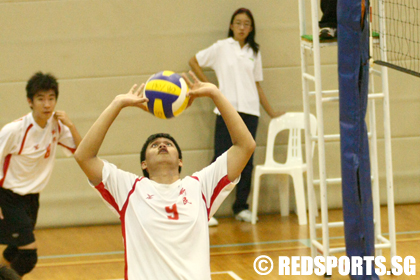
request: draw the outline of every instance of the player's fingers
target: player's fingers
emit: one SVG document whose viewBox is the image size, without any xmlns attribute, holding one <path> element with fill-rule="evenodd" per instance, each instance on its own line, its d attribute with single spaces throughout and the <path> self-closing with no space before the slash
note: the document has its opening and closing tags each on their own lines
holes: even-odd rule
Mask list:
<svg viewBox="0 0 420 280">
<path fill-rule="evenodd" d="M 0 219 L 2 219 L 3 221 L 4 218 L 1 207 L 0 208 Z"/>
<path fill-rule="evenodd" d="M 64 115 L 60 113 L 56 113 L 58 114 L 55 114 L 55 118 L 58 119 L 63 119 L 64 117 Z"/>
<path fill-rule="evenodd" d="M 143 83 L 140 85 L 141 86 L 136 89 L 134 94 L 138 96 L 142 96 L 143 90 L 145 86 L 145 84 Z"/>
<path fill-rule="evenodd" d="M 56 120 L 61 120 L 63 118 L 63 114 L 59 112 L 55 112 L 54 116 Z"/>
<path fill-rule="evenodd" d="M 193 71 L 190 70 L 189 73 L 195 83 L 201 82 L 200 81 L 196 76 Z"/>
<path fill-rule="evenodd" d="M 182 73 L 182 76 L 187 84 L 189 88 L 191 88 L 193 84 L 192 83 L 188 77 L 185 73 Z"/>
<path fill-rule="evenodd" d="M 148 102 L 149 100 L 148 98 L 144 97 L 140 97 L 142 96 L 138 97 L 134 99 L 131 100 L 132 104 L 131 102 L 131 105 L 136 106 L 138 106 Z"/>
<path fill-rule="evenodd" d="M 197 95 L 199 91 L 199 89 L 190 89 L 187 94 L 187 95 L 191 100 L 191 98 L 195 98 L 196 94 Z"/>
<path fill-rule="evenodd" d="M 129 93 L 133 93 L 135 90 L 137 86 L 137 84 L 134 84 L 131 88 L 129 92 Z"/>
<path fill-rule="evenodd" d="M 201 95 L 206 92 L 208 87 L 205 86 L 205 84 L 201 83 L 201 85 L 199 86 L 196 85 L 195 87 L 191 88 L 187 94 L 187 96 L 193 97 L 194 96 Z"/>
<path fill-rule="evenodd" d="M 136 102 L 135 106 L 136 106 L 142 109 L 143 110 L 148 112 L 149 111 L 147 106 L 147 102 L 150 101 L 146 98 L 141 98 Z"/>
</svg>

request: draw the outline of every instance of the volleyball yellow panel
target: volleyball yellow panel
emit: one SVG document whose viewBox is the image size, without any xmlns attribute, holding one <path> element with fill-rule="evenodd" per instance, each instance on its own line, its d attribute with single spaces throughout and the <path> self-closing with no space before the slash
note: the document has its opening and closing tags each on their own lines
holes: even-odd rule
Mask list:
<svg viewBox="0 0 420 280">
<path fill-rule="evenodd" d="M 166 119 L 165 112 L 164 114 L 163 104 L 161 99 L 155 99 L 154 103 L 153 112 L 155 116 L 162 119 Z"/>
<path fill-rule="evenodd" d="M 144 89 L 159 92 L 163 92 L 165 93 L 179 96 L 181 92 L 181 88 L 169 81 L 163 80 L 151 80 L 146 84 L 146 88 Z"/>
</svg>

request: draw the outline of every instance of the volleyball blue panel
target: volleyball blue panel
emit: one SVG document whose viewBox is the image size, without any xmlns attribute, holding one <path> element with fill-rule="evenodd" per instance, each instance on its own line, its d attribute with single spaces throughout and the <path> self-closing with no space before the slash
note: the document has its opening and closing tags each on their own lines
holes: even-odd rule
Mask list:
<svg viewBox="0 0 420 280">
<path fill-rule="evenodd" d="M 365 120 L 367 105 L 369 70 L 369 29 L 368 14 L 365 14 L 364 29 L 361 28 L 361 1 L 347 0 L 338 0 L 337 8 L 338 28 L 338 58 L 340 114 L 341 156 L 343 212 L 346 248 L 347 256 L 375 256 L 374 243 L 373 203 L 372 198 L 369 150 L 367 131 Z M 374 275 L 366 275 L 366 262 L 363 262 L 363 275 L 350 275 L 351 279 L 356 280 L 379 279 L 372 264 L 372 271 Z M 366 0 L 366 7 L 370 7 L 368 1 Z"/>
<path fill-rule="evenodd" d="M 149 98 L 148 107 L 149 111 L 152 112 L 154 111 L 155 101 L 156 99 L 165 100 L 162 104 L 164 112 L 166 118 L 170 118 L 174 117 L 172 110 L 172 103 L 175 102 L 178 97 L 177 95 L 170 95 L 163 92 L 152 91 L 148 91 L 153 97 L 154 98 Z"/>
</svg>

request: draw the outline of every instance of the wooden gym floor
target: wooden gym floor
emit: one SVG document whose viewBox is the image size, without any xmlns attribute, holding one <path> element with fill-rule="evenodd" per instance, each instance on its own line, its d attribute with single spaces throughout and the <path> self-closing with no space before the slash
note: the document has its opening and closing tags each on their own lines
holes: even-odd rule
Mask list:
<svg viewBox="0 0 420 280">
<path fill-rule="evenodd" d="M 255 225 L 237 221 L 232 218 L 219 218 L 219 226 L 210 229 L 211 253 L 211 268 L 213 280 L 287 279 L 322 280 L 323 276 L 278 276 L 278 256 L 310 256 L 308 226 L 298 226 L 296 214 L 292 214 L 288 217 L 282 217 L 278 215 L 260 215 L 260 221 Z M 119 225 L 100 226 L 48 229 L 40 229 L 36 231 L 38 246 L 39 261 L 36 267 L 31 273 L 24 277 L 25 280 L 88 280 L 122 279 L 124 267 L 122 239 Z M 396 205 L 397 254 L 403 258 L 410 255 L 420 261 L 420 204 Z M 274 270 L 266 276 L 260 276 L 254 271 L 253 264 L 255 259 L 261 255 L 269 256 L 274 261 Z M 330 233 L 332 246 L 344 246 L 343 229 L 331 229 Z M 386 238 L 388 232 L 387 209 L 382 207 L 382 231 Z M 329 210 L 330 221 L 342 221 L 342 210 Z M 335 268 L 331 280 L 349 279 L 349 276 L 340 276 Z M 408 276 L 382 276 L 380 280 L 405 279 Z M 384 249 L 383 254 L 387 260 L 387 268 L 389 268 L 390 258 L 388 249 Z M 410 279 L 420 279 L 417 274 Z M 0 246 L 1 251 L 5 248 Z"/>
</svg>

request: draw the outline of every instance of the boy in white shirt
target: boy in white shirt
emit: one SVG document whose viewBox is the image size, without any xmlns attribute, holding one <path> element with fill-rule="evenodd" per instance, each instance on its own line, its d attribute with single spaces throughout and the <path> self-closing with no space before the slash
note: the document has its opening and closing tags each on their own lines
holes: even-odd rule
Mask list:
<svg viewBox="0 0 420 280">
<path fill-rule="evenodd" d="M 129 106 L 134 106 L 146 109 L 144 103 L 148 101 L 142 94 L 144 84 L 139 87 L 135 86 L 126 94 L 118 95 L 104 111 L 88 132 L 75 154 L 75 158 L 93 186 L 99 191 L 110 207 L 116 211 L 121 218 L 125 250 L 125 279 L 210 279 L 208 220 L 233 188 L 239 179 L 241 172 L 255 149 L 255 142 L 242 120 L 234 108 L 214 85 L 200 82 L 190 71 L 194 84 L 184 74 L 184 78 L 190 87 L 190 104 L 196 97 L 208 97 L 212 99 L 225 121 L 232 138 L 232 147 L 209 166 L 181 180 L 180 169 L 183 164 L 181 151 L 177 143 L 170 135 L 162 133 L 149 136 L 141 152 L 141 167 L 145 176 L 138 176 L 119 169 L 115 166 L 96 157 L 109 128 L 122 109 Z"/>
<path fill-rule="evenodd" d="M 80 136 L 75 126 L 64 111 L 55 111 L 58 94 L 58 84 L 56 78 L 50 74 L 45 74 L 38 72 L 29 79 L 26 87 L 28 103 L 32 111 L 21 118 L 5 125 L 0 131 L 0 244 L 8 245 L 3 254 L 3 259 L 0 264 L 0 277 L 8 275 L 6 279 L 18 279 L 33 269 L 37 261 L 37 247 L 33 231 L 36 223 L 39 206 L 39 194 L 46 186 L 52 173 L 57 145 L 61 145 L 70 156 L 76 149 L 81 140 Z"/>
</svg>

